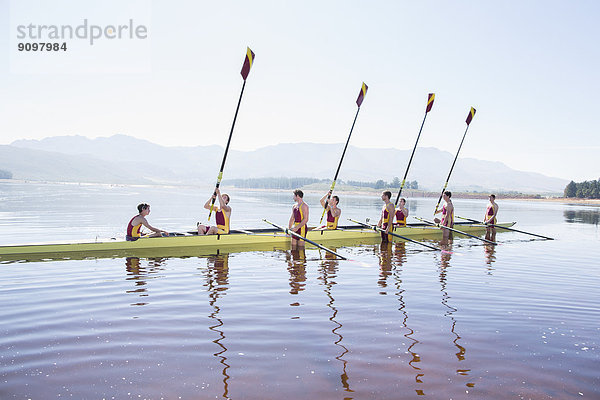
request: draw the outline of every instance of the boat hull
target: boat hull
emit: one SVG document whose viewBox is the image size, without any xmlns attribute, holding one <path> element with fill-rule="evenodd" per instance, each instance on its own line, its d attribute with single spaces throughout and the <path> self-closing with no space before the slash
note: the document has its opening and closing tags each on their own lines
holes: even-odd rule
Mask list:
<svg viewBox="0 0 600 400">
<path fill-rule="evenodd" d="M 15 260 L 30 260 L 33 256 L 37 259 L 75 258 L 97 257 L 148 256 L 179 256 L 205 254 L 213 254 L 217 252 L 257 251 L 286 248 L 290 241 L 289 237 L 274 229 L 258 229 L 246 231 L 234 231 L 227 235 L 200 236 L 191 234 L 180 234 L 175 236 L 152 238 L 142 238 L 136 241 L 110 240 L 89 242 L 32 244 L 8 246 L 0 246 L 0 261 Z M 373 230 L 354 226 L 348 226 L 335 230 L 312 230 L 308 232 L 307 238 L 319 244 L 337 247 L 374 243 L 380 240 L 381 235 Z M 415 240 L 424 239 L 433 239 L 437 236 L 441 236 L 441 229 L 423 224 L 416 224 L 394 229 L 396 234 Z M 472 234 L 484 234 L 485 226 L 465 223 L 455 225 L 456 229 Z M 498 224 L 507 228 L 515 224 L 513 223 Z M 403 239 L 393 238 L 396 242 Z M 307 243 L 307 248 L 312 246 Z"/>
</svg>

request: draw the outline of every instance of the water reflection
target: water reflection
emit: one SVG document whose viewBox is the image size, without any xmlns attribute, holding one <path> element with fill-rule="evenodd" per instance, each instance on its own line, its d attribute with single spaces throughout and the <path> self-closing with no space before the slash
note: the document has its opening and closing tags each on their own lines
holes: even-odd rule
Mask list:
<svg viewBox="0 0 600 400">
<path fill-rule="evenodd" d="M 325 259 L 321 263 L 321 274 L 318 279 L 322 281 L 325 288 L 324 291 L 329 299 L 327 306 L 331 309 L 332 313 L 329 319 L 335 326 L 331 331 L 335 337 L 334 344 L 340 348 L 341 353 L 335 358 L 342 363 L 342 371 L 340 378 L 343 387 L 346 392 L 354 392 L 350 387 L 347 371 L 347 361 L 342 357 L 350 351 L 342 344 L 343 336 L 337 331 L 343 327 L 336 319 L 338 311 L 335 305 L 335 300 L 332 294 L 332 287 L 336 284 L 335 279 L 337 275 L 337 271 L 339 264 L 338 258 L 334 255 L 326 251 L 324 255 Z M 337 248 L 330 248 L 335 252 L 337 252 Z"/>
<path fill-rule="evenodd" d="M 218 303 L 219 298 L 226 295 L 229 283 L 228 281 L 229 269 L 228 264 L 229 258 L 229 254 L 218 254 L 207 257 L 207 267 L 205 276 L 207 289 L 209 294 L 209 304 L 212 308 L 212 312 L 208 316 L 215 321 L 214 325 L 209 326 L 209 329 L 217 334 L 218 338 L 213 341 L 220 349 L 212 355 L 218 358 L 223 367 L 222 371 L 223 379 L 223 398 L 229 399 L 228 392 L 228 381 L 230 378 L 227 371 L 230 367 L 227 361 L 226 353 L 227 349 L 224 342 L 225 336 L 224 332 L 222 328 L 224 324 L 222 320 L 219 316 L 220 310 Z"/>
<path fill-rule="evenodd" d="M 495 245 L 485 244 L 483 247 L 486 260 L 488 274 L 491 275 L 493 270 L 492 264 L 496 261 L 496 257 L 495 255 L 496 251 L 496 247 Z"/>
<path fill-rule="evenodd" d="M 600 210 L 564 210 L 564 216 L 566 223 L 581 223 L 597 225 L 600 223 Z"/>
<path fill-rule="evenodd" d="M 306 283 L 306 257 L 304 248 L 297 248 L 285 252 L 286 260 L 288 264 L 288 271 L 290 275 L 289 286 L 290 284 L 290 294 L 296 295 L 305 289 Z M 291 306 L 299 306 L 299 303 L 292 303 Z"/>
<path fill-rule="evenodd" d="M 136 257 L 127 257 L 125 260 L 125 265 L 127 273 L 127 277 L 126 280 L 135 282 L 135 289 L 126 290 L 126 293 L 132 293 L 136 294 L 140 297 L 148 297 L 147 288 L 147 281 L 153 278 L 150 274 L 154 274 L 163 269 L 163 265 L 167 258 L 148 258 L 148 267 L 146 268 L 141 262 L 140 258 Z M 141 306 L 149 304 L 146 302 L 139 302 L 133 303 L 131 305 Z"/>
<path fill-rule="evenodd" d="M 415 332 L 409 325 L 408 320 L 409 320 L 404 297 L 405 290 L 402 286 L 402 276 L 401 278 L 402 267 L 406 260 L 406 242 L 397 242 L 394 250 L 393 263 L 395 267 L 393 270 L 393 274 L 396 290 L 396 295 L 400 304 L 399 310 L 402 314 L 402 325 L 406 332 L 403 336 L 410 342 L 407 348 L 407 352 L 411 355 L 411 360 L 407 364 L 414 370 L 415 376 L 415 382 L 418 386 L 423 383 L 422 378 L 425 375 L 419 365 L 418 365 L 421 361 L 420 355 L 414 349 L 416 345 L 420 343 L 417 339 L 413 337 Z M 415 390 L 418 395 L 425 395 L 424 391 L 417 386 Z M 385 247 L 383 251 L 388 251 Z"/>
<path fill-rule="evenodd" d="M 387 287 L 387 279 L 392 273 L 392 254 L 393 242 L 382 242 L 379 247 L 379 251 L 376 253 L 379 259 L 380 271 L 378 285 L 383 288 Z M 384 291 L 378 293 L 384 295 L 388 294 Z"/>
<path fill-rule="evenodd" d="M 451 305 L 449 301 L 452 298 L 448 295 L 447 288 L 447 274 L 451 266 L 450 262 L 451 258 L 452 244 L 451 243 L 445 246 L 445 248 L 449 253 L 445 252 L 440 255 L 439 278 L 441 286 L 442 298 L 441 303 L 448 309 L 443 316 L 449 317 L 451 321 L 451 331 L 454 336 L 453 343 L 457 350 L 455 354 L 459 363 L 465 361 L 466 357 L 466 348 L 460 344 L 461 337 L 457 331 L 456 326 L 456 321 L 453 314 L 459 310 Z M 457 368 L 456 373 L 463 376 L 468 376 L 471 369 L 461 368 Z M 474 387 L 474 383 L 467 382 L 466 387 Z"/>
</svg>

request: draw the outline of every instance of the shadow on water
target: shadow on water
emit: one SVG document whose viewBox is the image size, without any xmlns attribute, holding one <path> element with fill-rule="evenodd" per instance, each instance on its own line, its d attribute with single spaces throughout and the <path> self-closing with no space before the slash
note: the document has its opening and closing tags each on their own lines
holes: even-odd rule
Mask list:
<svg viewBox="0 0 600 400">
<path fill-rule="evenodd" d="M 324 259 L 321 263 L 321 275 L 318 279 L 322 281 L 325 288 L 324 291 L 329 300 L 327 306 L 331 309 L 332 313 L 329 319 L 335 326 L 331 331 L 335 338 L 334 344 L 341 349 L 341 353 L 335 359 L 342 363 L 342 372 L 340 376 L 342 386 L 346 392 L 354 392 L 350 387 L 348 374 L 347 373 L 347 361 L 342 357 L 350 351 L 342 343 L 343 337 L 338 331 L 344 326 L 336 320 L 336 318 L 338 311 L 335 305 L 335 300 L 332 294 L 332 289 L 335 284 L 336 286 L 335 277 L 336 279 L 339 263 L 338 258 L 334 255 L 328 252 L 325 252 Z M 337 248 L 330 248 L 336 253 Z"/>
<path fill-rule="evenodd" d="M 457 322 L 453 315 L 459 310 L 448 301 L 451 299 L 447 291 L 447 275 L 451 267 L 451 253 L 440 253 L 439 278 L 441 286 L 442 298 L 441 303 L 448 309 L 443 315 L 451 319 L 451 332 L 454 336 L 453 343 L 458 351 L 455 354 L 459 364 L 466 360 L 466 348 L 460 344 L 461 337 L 457 330 Z M 463 376 L 468 376 L 470 371 L 468 368 L 456 368 L 456 374 Z M 443 249 L 452 252 L 452 242 L 451 240 L 447 243 L 439 242 Z M 467 381 L 466 386 L 471 388 L 475 386 L 475 384 Z"/>
<path fill-rule="evenodd" d="M 212 312 L 208 316 L 215 321 L 214 325 L 209 326 L 209 329 L 217 334 L 218 338 L 213 341 L 220 349 L 212 355 L 218 358 L 223 367 L 222 371 L 223 379 L 223 399 L 229 399 L 228 390 L 228 381 L 230 378 L 227 371 L 231 366 L 227 363 L 227 359 L 226 355 L 227 349 L 224 343 L 225 335 L 222 329 L 224 324 L 222 320 L 219 316 L 220 310 L 218 303 L 219 298 L 225 296 L 228 288 L 229 266 L 228 268 L 229 254 L 219 254 L 207 257 L 207 267 L 205 275 L 207 289 L 209 294 L 209 304 L 212 308 Z"/>
<path fill-rule="evenodd" d="M 565 222 L 570 223 L 581 223 L 588 224 L 599 225 L 600 221 L 600 210 L 566 210 L 562 213 L 564 214 Z"/>
<path fill-rule="evenodd" d="M 145 267 L 141 262 L 140 258 L 136 257 L 127 257 L 125 260 L 125 266 L 127 273 L 126 280 L 135 282 L 135 289 L 127 290 L 126 293 L 132 293 L 136 294 L 140 297 L 148 297 L 148 292 L 147 281 L 159 277 L 158 275 L 152 276 L 165 268 L 163 266 L 167 258 L 150 258 L 146 259 L 148 262 L 148 267 Z M 130 305 L 140 306 L 147 305 L 147 302 L 139 302 L 133 303 Z"/>
</svg>

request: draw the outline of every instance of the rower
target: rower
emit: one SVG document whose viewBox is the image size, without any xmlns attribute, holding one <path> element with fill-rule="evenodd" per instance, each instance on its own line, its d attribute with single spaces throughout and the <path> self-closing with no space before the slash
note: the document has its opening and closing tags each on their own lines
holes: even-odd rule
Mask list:
<svg viewBox="0 0 600 400">
<path fill-rule="evenodd" d="M 219 205 L 216 209 L 215 216 L 216 226 L 210 226 L 197 223 L 198 235 L 228 234 L 229 232 L 230 218 L 232 209 L 228 204 L 230 201 L 230 196 L 227 194 L 221 194 L 220 189 L 215 187 L 215 191 L 213 194 L 207 201 L 204 206 L 204 208 L 209 210 L 217 197 L 219 201 Z"/>
<path fill-rule="evenodd" d="M 308 228 L 307 224 L 309 217 L 309 207 L 303 200 L 303 192 L 299 189 L 295 189 L 293 198 L 296 203 L 292 209 L 292 214 L 289 221 L 288 228 L 292 230 L 301 236 L 306 237 Z M 292 249 L 296 249 L 296 246 L 300 247 L 304 247 L 304 241 L 292 236 L 291 241 Z"/>
<path fill-rule="evenodd" d="M 126 241 L 135 241 L 142 237 L 152 237 L 169 236 L 169 233 L 163 230 L 161 230 L 150 225 L 145 217 L 150 214 L 150 205 L 145 203 L 140 203 L 137 207 L 139 214 L 133 217 L 129 222 L 127 226 L 126 235 Z M 154 232 L 150 234 L 144 234 L 140 231 L 142 226 L 142 225 Z"/>
<path fill-rule="evenodd" d="M 338 221 L 341 214 L 341 209 L 337 207 L 339 203 L 339 197 L 335 195 L 331 196 L 332 192 L 330 189 L 329 192 L 322 197 L 320 201 L 321 205 L 326 209 L 327 215 L 327 222 L 326 229 L 331 230 L 337 229 Z M 329 200 L 326 198 L 329 197 Z"/>
<path fill-rule="evenodd" d="M 441 210 L 437 210 L 434 214 L 442 213 L 442 217 L 440 221 L 439 217 L 434 219 L 435 223 L 451 228 L 453 228 L 454 222 L 454 208 L 451 199 L 452 193 L 449 191 L 445 191 L 443 194 L 443 200 L 446 202 Z M 443 239 L 444 241 L 448 240 L 451 231 L 448 229 L 443 229 Z"/>
<path fill-rule="evenodd" d="M 395 209 L 394 204 L 390 200 L 392 195 L 390 191 L 384 191 L 381 196 L 382 201 L 385 203 L 382 209 L 382 214 L 377 226 L 386 232 L 381 232 L 382 242 L 386 242 L 391 241 L 392 237 L 389 233 L 392 228 Z"/>
<path fill-rule="evenodd" d="M 495 194 L 489 194 L 489 200 L 490 202 L 486 209 L 486 211 L 483 222 L 484 224 L 488 225 L 486 229 L 486 234 L 485 238 L 492 241 L 495 241 L 496 232 L 495 225 L 497 222 L 497 215 L 499 206 L 495 202 L 495 198 L 496 198 Z"/>
<path fill-rule="evenodd" d="M 395 213 L 395 217 L 396 221 L 394 225 L 394 229 L 396 227 L 405 227 L 406 225 L 406 221 L 409 213 L 407 208 L 405 207 L 406 203 L 406 199 L 404 198 L 400 198 L 398 208 L 396 208 Z"/>
</svg>

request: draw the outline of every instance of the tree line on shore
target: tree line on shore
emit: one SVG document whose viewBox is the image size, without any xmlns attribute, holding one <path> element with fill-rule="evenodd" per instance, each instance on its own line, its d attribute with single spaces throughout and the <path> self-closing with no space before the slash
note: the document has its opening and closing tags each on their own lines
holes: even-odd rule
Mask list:
<svg viewBox="0 0 600 400">
<path fill-rule="evenodd" d="M 318 183 L 330 184 L 331 180 L 327 179 L 323 179 L 300 177 L 269 177 L 267 178 L 229 179 L 224 181 L 224 183 L 240 188 L 280 189 L 293 189 L 302 187 L 308 185 Z M 356 187 L 377 189 L 392 188 L 400 188 L 401 182 L 399 178 L 395 177 L 390 183 L 383 180 L 371 181 L 361 181 L 347 180 L 349 181 L 338 180 L 338 184 L 343 184 Z M 418 181 L 405 182 L 405 189 L 419 189 Z"/>
<path fill-rule="evenodd" d="M 600 179 L 597 180 L 587 181 L 577 183 L 572 181 L 565 187 L 564 192 L 564 197 L 569 198 L 579 198 L 596 199 L 600 199 Z"/>
<path fill-rule="evenodd" d="M 0 169 L 0 179 L 12 179 L 13 174 L 9 171 Z"/>
</svg>

